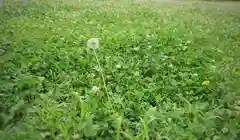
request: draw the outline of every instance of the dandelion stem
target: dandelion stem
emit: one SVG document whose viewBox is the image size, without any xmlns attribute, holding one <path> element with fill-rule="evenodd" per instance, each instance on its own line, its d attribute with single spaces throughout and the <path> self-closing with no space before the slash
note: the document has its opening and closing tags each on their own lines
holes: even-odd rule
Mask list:
<svg viewBox="0 0 240 140">
<path fill-rule="evenodd" d="M 113 110 L 113 108 L 111 102 L 110 103 L 110 98 L 108 90 L 106 84 L 106 80 L 105 79 L 103 70 L 100 64 L 100 62 L 97 56 L 97 54 L 94 48 L 93 50 L 94 54 L 98 64 L 99 70 L 100 68 L 100 72 L 102 79 L 104 88 L 108 98 L 109 104 Z"/>
</svg>

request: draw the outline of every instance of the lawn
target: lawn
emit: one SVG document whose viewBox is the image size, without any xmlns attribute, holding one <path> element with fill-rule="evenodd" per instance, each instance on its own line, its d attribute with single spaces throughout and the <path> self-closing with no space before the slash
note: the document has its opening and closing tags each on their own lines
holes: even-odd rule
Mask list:
<svg viewBox="0 0 240 140">
<path fill-rule="evenodd" d="M 9 1 L 5 0 L 0 12 L 0 139 L 31 140 L 47 139 L 52 140 L 72 140 L 77 139 L 96 140 L 162 140 L 235 140 L 240 139 L 240 2 L 207 2 L 199 1 L 129 0 L 103 1 L 75 0 L 61 1 L 57 0 L 53 3 L 46 0 L 41 1 L 31 0 L 26 4 L 19 0 Z M 89 40 L 99 41 L 99 48 L 90 48 L 88 44 Z"/>
</svg>

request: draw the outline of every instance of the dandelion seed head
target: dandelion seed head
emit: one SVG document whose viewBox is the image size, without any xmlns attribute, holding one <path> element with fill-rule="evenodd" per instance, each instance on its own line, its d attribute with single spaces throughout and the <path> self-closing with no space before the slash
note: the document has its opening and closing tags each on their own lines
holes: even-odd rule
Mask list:
<svg viewBox="0 0 240 140">
<path fill-rule="evenodd" d="M 87 43 L 87 47 L 91 49 L 99 49 L 100 45 L 99 40 L 98 38 L 92 38 L 88 40 Z"/>
</svg>

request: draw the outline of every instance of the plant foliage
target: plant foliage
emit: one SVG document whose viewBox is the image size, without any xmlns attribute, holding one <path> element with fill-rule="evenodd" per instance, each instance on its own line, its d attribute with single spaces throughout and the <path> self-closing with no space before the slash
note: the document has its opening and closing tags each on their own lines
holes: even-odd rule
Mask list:
<svg viewBox="0 0 240 140">
<path fill-rule="evenodd" d="M 193 5 L 158 3 L 153 1 L 146 2 L 138 1 L 78 1 L 57 1 L 53 3 L 46 1 L 29 1 L 28 5 L 18 2 L 6 1 L 0 11 L 0 123 L 1 129 L 0 134 L 2 139 L 96 139 L 100 140 L 125 139 L 200 139 L 213 140 L 222 139 L 237 140 L 240 136 L 240 23 L 240 14 L 220 9 L 202 9 Z M 88 40 L 95 37 L 99 39 L 101 47 L 95 52 L 88 50 L 86 45 Z"/>
</svg>

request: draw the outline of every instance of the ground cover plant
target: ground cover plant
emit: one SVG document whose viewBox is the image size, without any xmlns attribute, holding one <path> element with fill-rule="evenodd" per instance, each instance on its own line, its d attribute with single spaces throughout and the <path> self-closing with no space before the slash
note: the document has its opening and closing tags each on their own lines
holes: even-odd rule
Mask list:
<svg viewBox="0 0 240 140">
<path fill-rule="evenodd" d="M 53 1 L 55 2 L 29 0 L 28 4 L 16 1 L 4 1 L 3 6 L 0 11 L 0 113 L 1 139 L 86 139 L 111 140 L 130 139 L 134 140 L 143 139 L 149 140 L 176 139 L 236 140 L 240 138 L 240 18 L 239 3 L 226 2 L 222 3 L 195 1 L 105 1 Z M 98 44 L 99 40 L 99 48 L 91 48 L 91 43 Z"/>
</svg>

